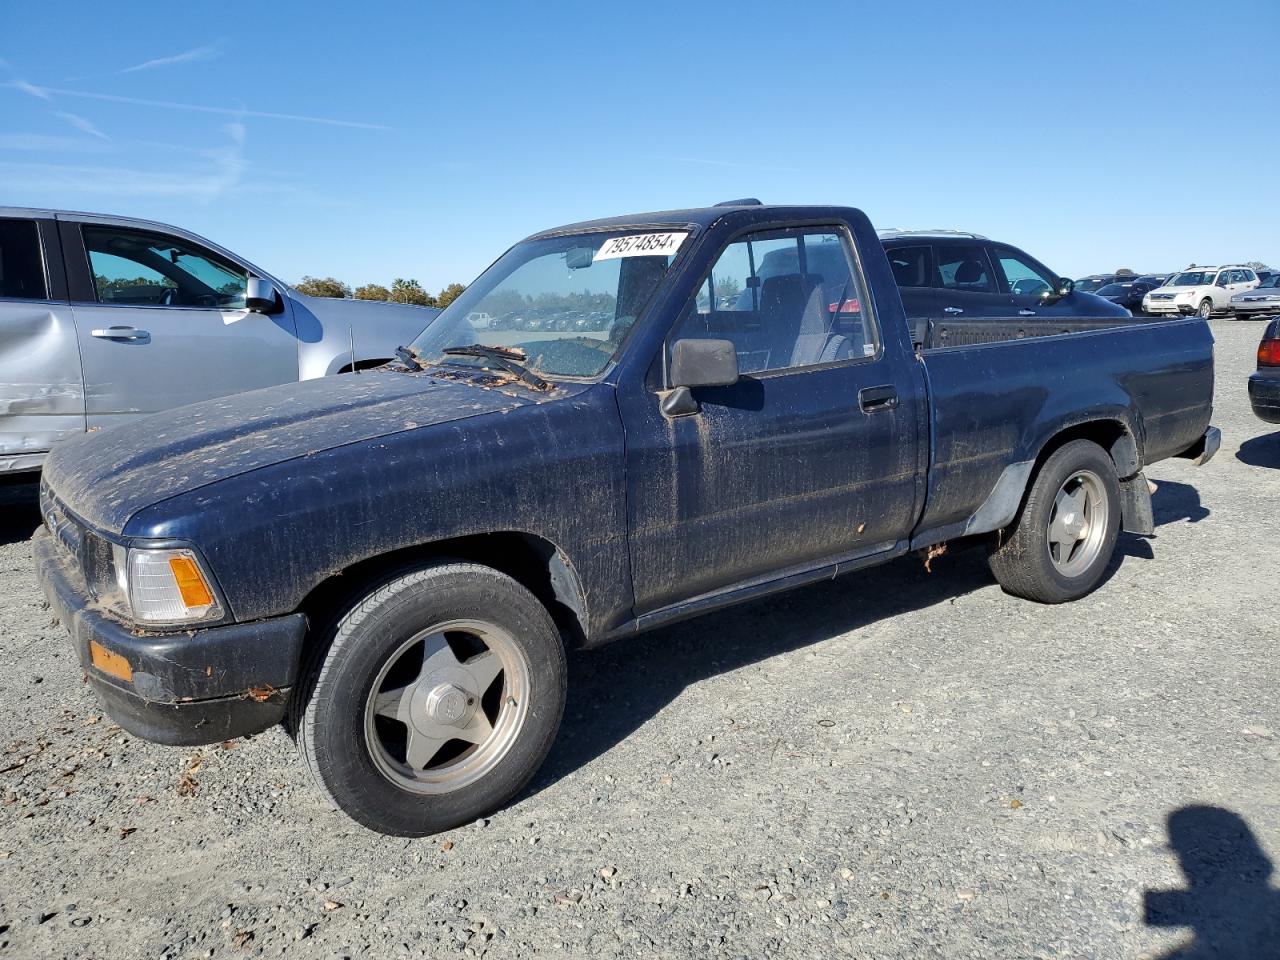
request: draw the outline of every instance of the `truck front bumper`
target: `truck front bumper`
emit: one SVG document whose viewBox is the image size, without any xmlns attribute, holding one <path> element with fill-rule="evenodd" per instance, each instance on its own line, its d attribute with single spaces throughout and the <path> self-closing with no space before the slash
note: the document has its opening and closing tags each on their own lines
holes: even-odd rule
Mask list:
<svg viewBox="0 0 1280 960">
<path fill-rule="evenodd" d="M 1248 380 L 1248 391 L 1253 411 L 1261 419 L 1270 423 L 1280 423 L 1280 368 L 1273 374 L 1254 373 Z"/>
<path fill-rule="evenodd" d="M 124 729 L 144 739 L 170 745 L 205 744 L 258 733 L 282 721 L 290 691 L 296 679 L 307 623 L 305 615 L 295 614 L 261 621 L 158 634 L 139 634 L 93 606 L 73 558 L 43 527 L 32 542 L 37 576 L 53 611 L 71 634 L 76 653 L 88 679 L 105 710 Z"/>
</svg>

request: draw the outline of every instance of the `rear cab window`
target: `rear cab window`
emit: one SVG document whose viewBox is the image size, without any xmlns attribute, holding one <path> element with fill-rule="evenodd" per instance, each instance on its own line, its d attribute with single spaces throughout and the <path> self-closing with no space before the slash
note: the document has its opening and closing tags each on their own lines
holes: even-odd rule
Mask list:
<svg viewBox="0 0 1280 960">
<path fill-rule="evenodd" d="M 39 300 L 48 300 L 49 291 L 37 224 L 34 220 L 0 219 L 0 299 Z"/>
</svg>

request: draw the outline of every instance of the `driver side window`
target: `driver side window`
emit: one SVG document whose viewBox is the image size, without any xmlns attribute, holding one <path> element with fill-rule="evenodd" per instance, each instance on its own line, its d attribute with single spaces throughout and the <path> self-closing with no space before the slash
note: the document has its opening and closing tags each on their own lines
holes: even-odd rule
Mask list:
<svg viewBox="0 0 1280 960">
<path fill-rule="evenodd" d="M 233 310 L 245 308 L 248 272 L 186 241 L 158 234 L 85 224 L 82 231 L 99 303 L 142 306 L 169 306 Z"/>
<path fill-rule="evenodd" d="M 726 246 L 704 279 L 671 340 L 702 338 L 729 340 L 734 345 L 740 373 L 747 374 L 794 369 L 874 356 L 877 350 L 877 331 L 863 292 L 861 275 L 845 232 L 836 227 L 798 227 L 750 232 Z"/>
<path fill-rule="evenodd" d="M 1055 279 L 1010 249 L 996 247 L 995 252 L 999 265 L 1005 276 L 1010 293 L 1015 296 L 1037 296 L 1055 289 Z"/>
</svg>

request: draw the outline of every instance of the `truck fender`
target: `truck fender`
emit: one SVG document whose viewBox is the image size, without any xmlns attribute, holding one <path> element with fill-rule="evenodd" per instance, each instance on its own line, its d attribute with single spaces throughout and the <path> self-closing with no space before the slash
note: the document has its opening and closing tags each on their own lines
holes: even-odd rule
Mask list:
<svg viewBox="0 0 1280 960">
<path fill-rule="evenodd" d="M 1119 436 L 1104 448 L 1111 458 L 1121 479 L 1123 529 L 1127 532 L 1149 535 L 1154 532 L 1153 512 L 1149 487 L 1143 473 L 1137 444 L 1129 428 L 1121 421 L 1113 421 L 1122 428 Z M 1056 437 L 1061 436 L 1062 430 L 1042 444 L 1036 459 L 1019 461 L 1006 466 L 985 501 L 969 519 L 964 529 L 964 535 L 975 535 L 1000 529 L 1012 522 L 1022 501 L 1036 463 Z"/>
<path fill-rule="evenodd" d="M 1022 501 L 1035 461 L 1026 460 L 1007 465 L 1001 473 L 989 496 L 969 519 L 964 530 L 965 536 L 990 532 L 1007 526 L 1013 519 Z"/>
</svg>

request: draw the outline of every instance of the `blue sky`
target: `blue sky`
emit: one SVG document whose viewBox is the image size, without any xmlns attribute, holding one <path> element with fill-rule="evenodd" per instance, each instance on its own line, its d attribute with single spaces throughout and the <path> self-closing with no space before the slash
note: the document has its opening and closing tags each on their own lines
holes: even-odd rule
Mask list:
<svg viewBox="0 0 1280 960">
<path fill-rule="evenodd" d="M 285 279 L 331 274 L 353 284 L 414 276 L 430 289 L 473 277 L 514 240 L 543 227 L 585 218 L 755 196 L 771 202 L 832 202 L 864 208 L 878 226 L 963 228 L 1016 243 L 1068 276 L 1128 266 L 1144 271 L 1255 258 L 1280 266 L 1280 74 L 1275 1 L 1203 4 L 1039 3 L 698 3 L 649 0 L 644 3 L 221 4 L 205 8 L 167 3 L 93 4 L 4 4 L 0 14 L 0 204 L 39 205 L 129 214 L 180 224 L 226 245 Z"/>
</svg>

